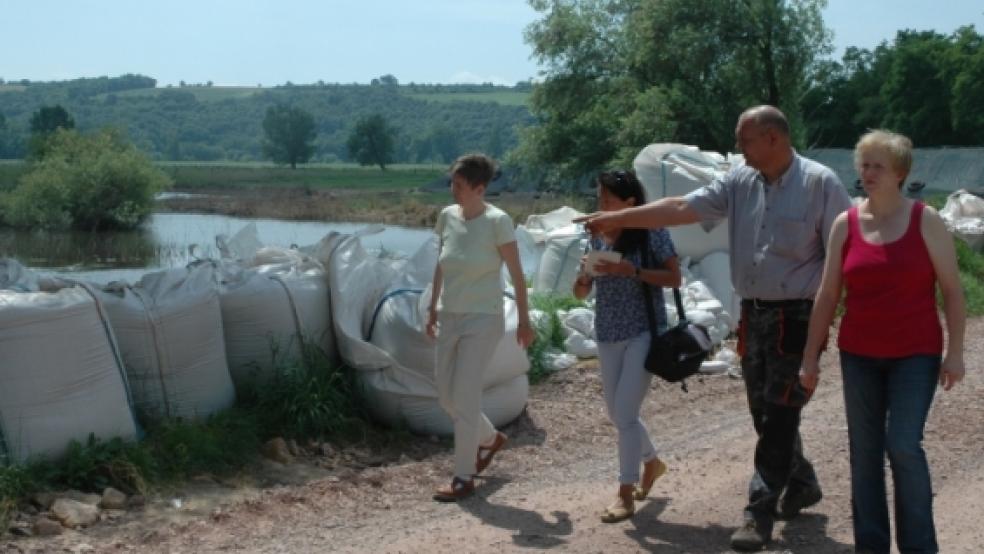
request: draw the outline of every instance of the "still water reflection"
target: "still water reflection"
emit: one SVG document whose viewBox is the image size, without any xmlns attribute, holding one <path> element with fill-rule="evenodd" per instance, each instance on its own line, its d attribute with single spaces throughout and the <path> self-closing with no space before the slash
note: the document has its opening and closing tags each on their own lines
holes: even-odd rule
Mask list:
<svg viewBox="0 0 984 554">
<path fill-rule="evenodd" d="M 230 237 L 251 222 L 256 225 L 259 237 L 264 244 L 276 246 L 307 245 L 315 243 L 331 231 L 350 233 L 363 228 L 365 224 L 288 221 L 271 219 L 250 219 L 208 214 L 185 214 L 159 213 L 153 215 L 143 228 L 128 232 L 103 232 L 99 233 L 16 231 L 0 228 L 0 257 L 12 257 L 38 271 L 98 282 L 125 279 L 132 282 L 148 271 L 181 266 L 198 257 L 218 257 L 214 238 L 221 233 Z M 363 246 L 371 250 L 382 249 L 410 255 L 431 236 L 431 230 L 386 225 L 381 233 L 362 237 Z"/>
</svg>

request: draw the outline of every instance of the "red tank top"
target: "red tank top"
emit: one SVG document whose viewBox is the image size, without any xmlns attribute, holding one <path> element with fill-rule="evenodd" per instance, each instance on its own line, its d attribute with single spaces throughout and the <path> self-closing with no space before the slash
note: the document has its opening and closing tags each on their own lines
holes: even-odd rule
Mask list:
<svg viewBox="0 0 984 554">
<path fill-rule="evenodd" d="M 937 310 L 935 293 L 936 277 L 921 231 L 922 202 L 914 202 L 908 227 L 902 237 L 893 242 L 877 245 L 866 242 L 861 231 L 857 206 L 848 210 L 848 233 L 843 247 L 842 274 L 846 295 L 846 312 L 842 319 L 838 339 L 838 348 L 856 355 L 884 358 L 902 357 L 920 354 L 941 354 L 943 349 L 943 335 Z"/>
</svg>

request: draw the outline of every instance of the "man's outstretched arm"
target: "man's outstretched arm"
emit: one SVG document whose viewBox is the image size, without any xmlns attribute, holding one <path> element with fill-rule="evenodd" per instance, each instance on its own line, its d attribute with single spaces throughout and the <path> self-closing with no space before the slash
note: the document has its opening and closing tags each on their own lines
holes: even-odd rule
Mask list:
<svg viewBox="0 0 984 554">
<path fill-rule="evenodd" d="M 644 205 L 611 212 L 596 212 L 573 221 L 580 223 L 584 223 L 587 229 L 593 234 L 609 232 L 625 228 L 657 228 L 689 224 L 700 221 L 700 215 L 692 208 L 684 197 L 667 197 Z"/>
</svg>

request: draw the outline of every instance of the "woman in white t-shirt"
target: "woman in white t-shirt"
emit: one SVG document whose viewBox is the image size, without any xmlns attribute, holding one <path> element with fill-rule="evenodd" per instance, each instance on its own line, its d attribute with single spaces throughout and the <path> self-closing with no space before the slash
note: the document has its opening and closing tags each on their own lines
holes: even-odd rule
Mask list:
<svg viewBox="0 0 984 554">
<path fill-rule="evenodd" d="M 451 188 L 455 203 L 445 208 L 438 217 L 435 230 L 440 238 L 439 259 L 434 276 L 426 330 L 428 336 L 437 340 L 435 378 L 440 403 L 454 422 L 455 471 L 451 484 L 435 490 L 434 500 L 452 502 L 468 496 L 474 492 L 473 476 L 483 471 L 507 439 L 506 435 L 497 431 L 481 410 L 483 372 L 505 330 L 501 268 L 504 262 L 514 283 L 518 316 L 517 341 L 524 349 L 533 342 L 534 334 L 529 321 L 527 294 L 511 217 L 484 200 L 484 193 L 495 172 L 495 163 L 485 155 L 473 154 L 460 157 L 450 166 Z"/>
</svg>

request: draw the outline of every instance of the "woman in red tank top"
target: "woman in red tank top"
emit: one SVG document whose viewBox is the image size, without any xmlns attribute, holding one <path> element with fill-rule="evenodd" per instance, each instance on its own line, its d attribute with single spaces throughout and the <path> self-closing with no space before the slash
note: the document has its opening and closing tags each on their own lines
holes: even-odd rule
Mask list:
<svg viewBox="0 0 984 554">
<path fill-rule="evenodd" d="M 891 544 L 883 459 L 888 455 L 894 480 L 898 549 L 903 552 L 938 553 L 933 517 L 930 473 L 922 445 L 923 429 L 938 382 L 947 391 L 964 376 L 963 348 L 965 317 L 964 297 L 959 281 L 953 240 L 936 211 L 902 195 L 902 186 L 912 164 L 912 143 L 907 137 L 884 131 L 872 131 L 861 137 L 855 149 L 855 162 L 868 198 L 838 217 L 831 230 L 822 282 L 813 307 L 800 377 L 805 388 L 813 389 L 819 379 L 819 355 L 844 290 L 846 307 L 838 335 L 850 448 L 855 549 L 888 554 Z M 943 355 L 943 336 L 936 305 L 937 285 L 941 293 L 949 342 Z"/>
</svg>

